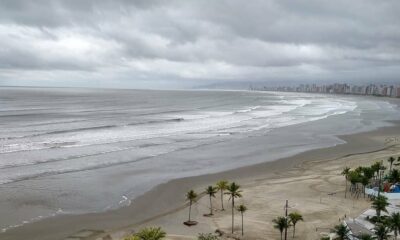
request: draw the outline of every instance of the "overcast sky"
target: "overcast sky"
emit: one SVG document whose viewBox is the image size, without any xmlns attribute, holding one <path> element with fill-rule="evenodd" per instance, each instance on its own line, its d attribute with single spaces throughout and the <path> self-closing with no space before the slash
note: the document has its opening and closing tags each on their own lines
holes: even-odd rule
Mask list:
<svg viewBox="0 0 400 240">
<path fill-rule="evenodd" d="M 100 0 L 31 1 L 25 0 L 0 0 L 0 85 L 81 86 L 149 88 L 175 88 L 196 86 L 222 82 L 248 82 L 291 81 L 295 82 L 312 81 L 367 82 L 400 81 L 400 1 L 396 0 L 335 0 L 265 0 L 261 1 L 183 0 L 179 1 L 117 0 L 104 1 Z"/>
</svg>

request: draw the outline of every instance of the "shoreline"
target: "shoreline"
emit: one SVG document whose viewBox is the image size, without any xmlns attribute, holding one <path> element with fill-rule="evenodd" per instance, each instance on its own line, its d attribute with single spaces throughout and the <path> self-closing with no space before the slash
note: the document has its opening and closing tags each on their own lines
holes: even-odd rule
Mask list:
<svg viewBox="0 0 400 240">
<path fill-rule="evenodd" d="M 316 149 L 300 153 L 290 157 L 278 159 L 271 162 L 267 162 L 216 173 L 177 179 L 159 185 L 142 195 L 132 200 L 132 205 L 105 212 L 76 215 L 61 215 L 44 219 L 11 229 L 0 235 L 1 239 L 21 239 L 25 238 L 46 240 L 47 239 L 63 239 L 75 233 L 85 229 L 99 230 L 108 232 L 112 232 L 121 229 L 132 228 L 153 221 L 169 214 L 175 213 L 181 209 L 185 208 L 184 193 L 190 189 L 198 189 L 222 179 L 233 180 L 244 186 L 254 179 L 262 177 L 264 179 L 273 178 L 278 173 L 283 173 L 288 172 L 302 164 L 308 162 L 317 161 L 331 161 L 348 155 L 379 151 L 386 148 L 384 144 L 376 139 L 383 136 L 396 138 L 400 132 L 399 122 L 392 122 L 395 126 L 384 127 L 371 131 L 337 137 L 347 142 L 332 147 Z"/>
</svg>

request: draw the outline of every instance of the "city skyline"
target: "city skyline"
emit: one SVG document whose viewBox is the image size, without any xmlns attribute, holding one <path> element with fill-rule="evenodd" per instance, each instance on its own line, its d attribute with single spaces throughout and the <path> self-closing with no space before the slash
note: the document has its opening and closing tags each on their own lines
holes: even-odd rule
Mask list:
<svg viewBox="0 0 400 240">
<path fill-rule="evenodd" d="M 323 84 L 321 85 L 315 83 L 313 84 L 302 84 L 295 86 L 288 86 L 268 87 L 256 88 L 250 87 L 251 90 L 279 91 L 284 92 L 294 92 L 317 93 L 341 94 L 362 95 L 382 96 L 387 97 L 400 98 L 400 83 L 392 85 L 380 84 L 374 84 L 360 85 L 344 83 Z"/>
</svg>

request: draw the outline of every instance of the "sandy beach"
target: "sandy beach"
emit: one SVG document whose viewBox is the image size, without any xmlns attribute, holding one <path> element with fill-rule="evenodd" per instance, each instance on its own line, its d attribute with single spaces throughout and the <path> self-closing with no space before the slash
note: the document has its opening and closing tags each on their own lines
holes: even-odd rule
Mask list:
<svg viewBox="0 0 400 240">
<path fill-rule="evenodd" d="M 358 199 L 349 195 L 344 199 L 344 190 L 345 186 L 344 179 L 340 174 L 344 166 L 355 167 L 367 165 L 380 160 L 386 161 L 388 157 L 400 154 L 400 147 L 397 139 L 400 132 L 397 126 L 383 129 L 373 132 L 344 137 L 348 144 L 322 150 L 312 151 L 298 155 L 290 160 L 297 163 L 283 170 L 278 166 L 273 170 L 262 169 L 265 174 L 255 171 L 246 173 L 250 175 L 254 173 L 253 177 L 243 176 L 229 179 L 242 183 L 244 199 L 238 200 L 239 204 L 244 203 L 249 209 L 245 214 L 245 239 L 279 239 L 279 232 L 273 228 L 272 220 L 278 216 L 283 216 L 285 199 L 289 200 L 290 211 L 297 211 L 303 214 L 305 220 L 297 226 L 296 239 L 319 239 L 322 235 L 346 217 L 355 217 L 371 205 L 369 200 L 362 197 Z M 162 226 L 170 235 L 171 239 L 179 239 L 192 238 L 201 232 L 212 232 L 219 229 L 229 234 L 231 227 L 230 207 L 226 212 L 217 211 L 214 217 L 210 218 L 201 216 L 209 211 L 208 197 L 202 197 L 196 206 L 195 211 L 200 225 L 192 228 L 188 228 L 180 224 L 187 216 L 187 209 L 180 209 L 175 212 L 148 222 L 136 228 L 144 226 Z M 236 213 L 235 235 L 240 237 L 240 215 Z M 214 204 L 219 209 L 220 203 L 216 197 Z M 291 236 L 291 229 L 288 235 Z M 229 206 L 228 202 L 224 203 Z"/>
<path fill-rule="evenodd" d="M 286 239 L 319 240 L 328 238 L 363 238 L 364 233 L 382 239 L 400 236 L 400 19 L 400 1 L 321 1 L 210 1 L 44 0 L 40 1 L 4 0 L 0 2 L 0 155 L 0 240 L 231 240 Z"/>
<path fill-rule="evenodd" d="M 298 224 L 296 235 L 298 239 L 317 239 L 321 232 L 325 232 L 345 216 L 355 216 L 369 206 L 369 202 L 361 198 L 357 200 L 350 197 L 344 199 L 344 178 L 339 174 L 345 165 L 350 167 L 365 165 L 378 160 L 384 160 L 389 157 L 400 153 L 399 141 L 400 129 L 397 123 L 391 127 L 386 127 L 374 131 L 340 137 L 348 143 L 328 148 L 309 151 L 290 157 L 271 162 L 254 165 L 220 173 L 174 180 L 158 186 L 145 194 L 134 200 L 130 206 L 107 212 L 81 215 L 64 215 L 42 220 L 13 229 L 1 234 L 1 239 L 23 239 L 27 238 L 40 240 L 55 239 L 89 239 L 107 239 L 110 235 L 115 239 L 144 226 L 160 226 L 167 231 L 169 238 L 174 239 L 194 238 L 199 233 L 213 232 L 218 229 L 229 233 L 231 217 L 230 211 L 218 211 L 220 203 L 217 198 L 213 201 L 217 212 L 212 218 L 202 216 L 209 211 L 207 197 L 202 197 L 194 206 L 192 215 L 200 224 L 194 227 L 186 227 L 181 223 L 187 219 L 187 205 L 184 199 L 185 192 L 192 188 L 201 193 L 206 186 L 213 184 L 217 181 L 223 179 L 236 182 L 242 186 L 244 197 L 237 202 L 246 204 L 249 209 L 245 214 L 245 239 L 279 239 L 279 232 L 272 227 L 272 219 L 283 214 L 284 201 L 289 199 L 290 211 L 300 211 L 306 220 Z M 239 214 L 236 214 L 236 233 L 240 227 Z M 226 210 L 230 210 L 229 205 L 225 197 Z"/>
</svg>

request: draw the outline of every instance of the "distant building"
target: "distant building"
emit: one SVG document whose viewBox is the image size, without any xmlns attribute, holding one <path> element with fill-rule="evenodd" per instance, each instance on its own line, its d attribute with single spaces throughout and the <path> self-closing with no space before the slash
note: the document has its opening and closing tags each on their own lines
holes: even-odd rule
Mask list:
<svg viewBox="0 0 400 240">
<path fill-rule="evenodd" d="M 383 85 L 377 85 L 373 84 L 365 85 L 351 85 L 344 83 L 335 83 L 327 85 L 307 84 L 301 84 L 295 87 L 284 86 L 274 87 L 263 87 L 260 89 L 253 89 L 256 90 L 273 91 L 296 92 L 324 93 L 335 94 L 341 94 L 364 95 L 369 95 L 391 97 L 395 97 L 400 98 L 400 85 L 396 86 L 390 85 L 391 86 Z"/>
</svg>

